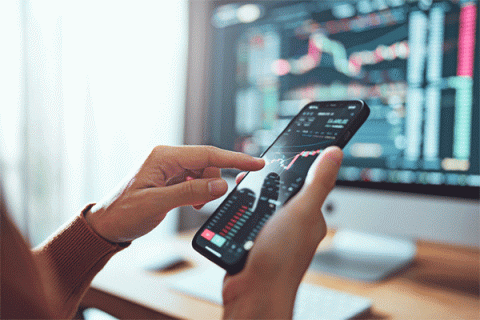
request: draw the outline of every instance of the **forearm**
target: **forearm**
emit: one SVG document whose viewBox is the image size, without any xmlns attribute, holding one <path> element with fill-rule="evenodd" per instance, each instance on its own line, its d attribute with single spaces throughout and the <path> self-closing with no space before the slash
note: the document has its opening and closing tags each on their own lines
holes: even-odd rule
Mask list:
<svg viewBox="0 0 480 320">
<path fill-rule="evenodd" d="M 72 317 L 85 293 L 94 277 L 115 253 L 123 249 L 129 244 L 114 244 L 103 239 L 93 231 L 84 218 L 84 213 L 92 206 L 87 206 L 80 215 L 75 218 L 58 232 L 33 251 L 35 259 L 40 266 L 47 297 L 58 312 L 59 317 L 68 318 Z"/>
</svg>

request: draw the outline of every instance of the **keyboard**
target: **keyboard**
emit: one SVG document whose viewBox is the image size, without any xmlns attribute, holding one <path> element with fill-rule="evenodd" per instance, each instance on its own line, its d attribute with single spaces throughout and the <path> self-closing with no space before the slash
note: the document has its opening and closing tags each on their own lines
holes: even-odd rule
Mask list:
<svg viewBox="0 0 480 320">
<path fill-rule="evenodd" d="M 354 317 L 367 311 L 372 305 L 369 299 L 326 288 L 305 283 L 302 283 L 299 288 L 294 306 L 293 319 L 313 319 L 317 320 L 324 319 L 348 319 Z M 177 291 L 190 296 L 222 305 L 222 295 L 221 295 L 223 279 L 226 272 L 219 268 L 213 268 L 211 269 L 187 271 L 171 278 L 169 281 L 171 290 Z"/>
</svg>

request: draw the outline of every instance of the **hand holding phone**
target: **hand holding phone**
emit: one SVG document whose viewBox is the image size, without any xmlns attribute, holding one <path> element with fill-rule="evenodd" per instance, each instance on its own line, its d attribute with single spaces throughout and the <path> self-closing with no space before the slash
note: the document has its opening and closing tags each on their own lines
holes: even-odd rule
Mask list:
<svg viewBox="0 0 480 320">
<path fill-rule="evenodd" d="M 303 277 L 313 257 L 320 242 L 326 234 L 326 224 L 321 210 L 323 202 L 335 184 L 337 174 L 342 161 L 342 151 L 336 147 L 329 147 L 315 160 L 307 174 L 304 185 L 298 194 L 277 212 L 272 217 L 261 231 L 255 240 L 255 244 L 249 252 L 244 268 L 239 273 L 225 275 L 223 290 L 224 318 L 247 319 L 291 319 L 296 293 Z"/>
<path fill-rule="evenodd" d="M 239 272 L 244 266 L 248 253 L 253 246 L 256 237 L 269 218 L 298 192 L 302 186 L 309 168 L 324 148 L 334 145 L 343 148 L 369 115 L 369 107 L 361 100 L 354 101 L 337 101 L 313 102 L 306 105 L 265 152 L 262 156 L 266 163 L 265 167 L 260 171 L 248 173 L 199 230 L 194 237 L 192 245 L 198 251 L 209 259 L 225 269 L 231 274 Z"/>
</svg>

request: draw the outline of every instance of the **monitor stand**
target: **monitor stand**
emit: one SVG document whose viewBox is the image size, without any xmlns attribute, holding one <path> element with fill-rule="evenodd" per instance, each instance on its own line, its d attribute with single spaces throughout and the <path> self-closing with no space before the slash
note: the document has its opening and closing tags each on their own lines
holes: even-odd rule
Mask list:
<svg viewBox="0 0 480 320">
<path fill-rule="evenodd" d="M 369 234 L 348 230 L 338 230 L 334 235 L 331 246 L 327 250 L 318 252 L 314 257 L 310 267 L 310 271 L 323 272 L 352 279 L 371 282 L 378 281 L 399 270 L 405 267 L 414 259 L 416 251 L 416 246 L 413 240 L 407 240 Z"/>
</svg>

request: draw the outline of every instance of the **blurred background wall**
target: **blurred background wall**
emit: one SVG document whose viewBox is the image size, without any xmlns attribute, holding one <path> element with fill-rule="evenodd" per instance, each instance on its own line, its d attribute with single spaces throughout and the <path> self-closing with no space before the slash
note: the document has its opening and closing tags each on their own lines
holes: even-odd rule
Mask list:
<svg viewBox="0 0 480 320">
<path fill-rule="evenodd" d="M 24 235 L 35 246 L 74 215 L 87 203 L 99 201 L 127 174 L 140 164 L 153 147 L 158 144 L 177 145 L 183 142 L 183 122 L 187 48 L 187 0 L 163 1 L 47 1 L 7 0 L 0 2 L 0 174 L 11 214 Z M 177 212 L 172 212 L 160 229 L 154 231 L 149 237 L 172 233 L 176 230 Z"/>
</svg>

